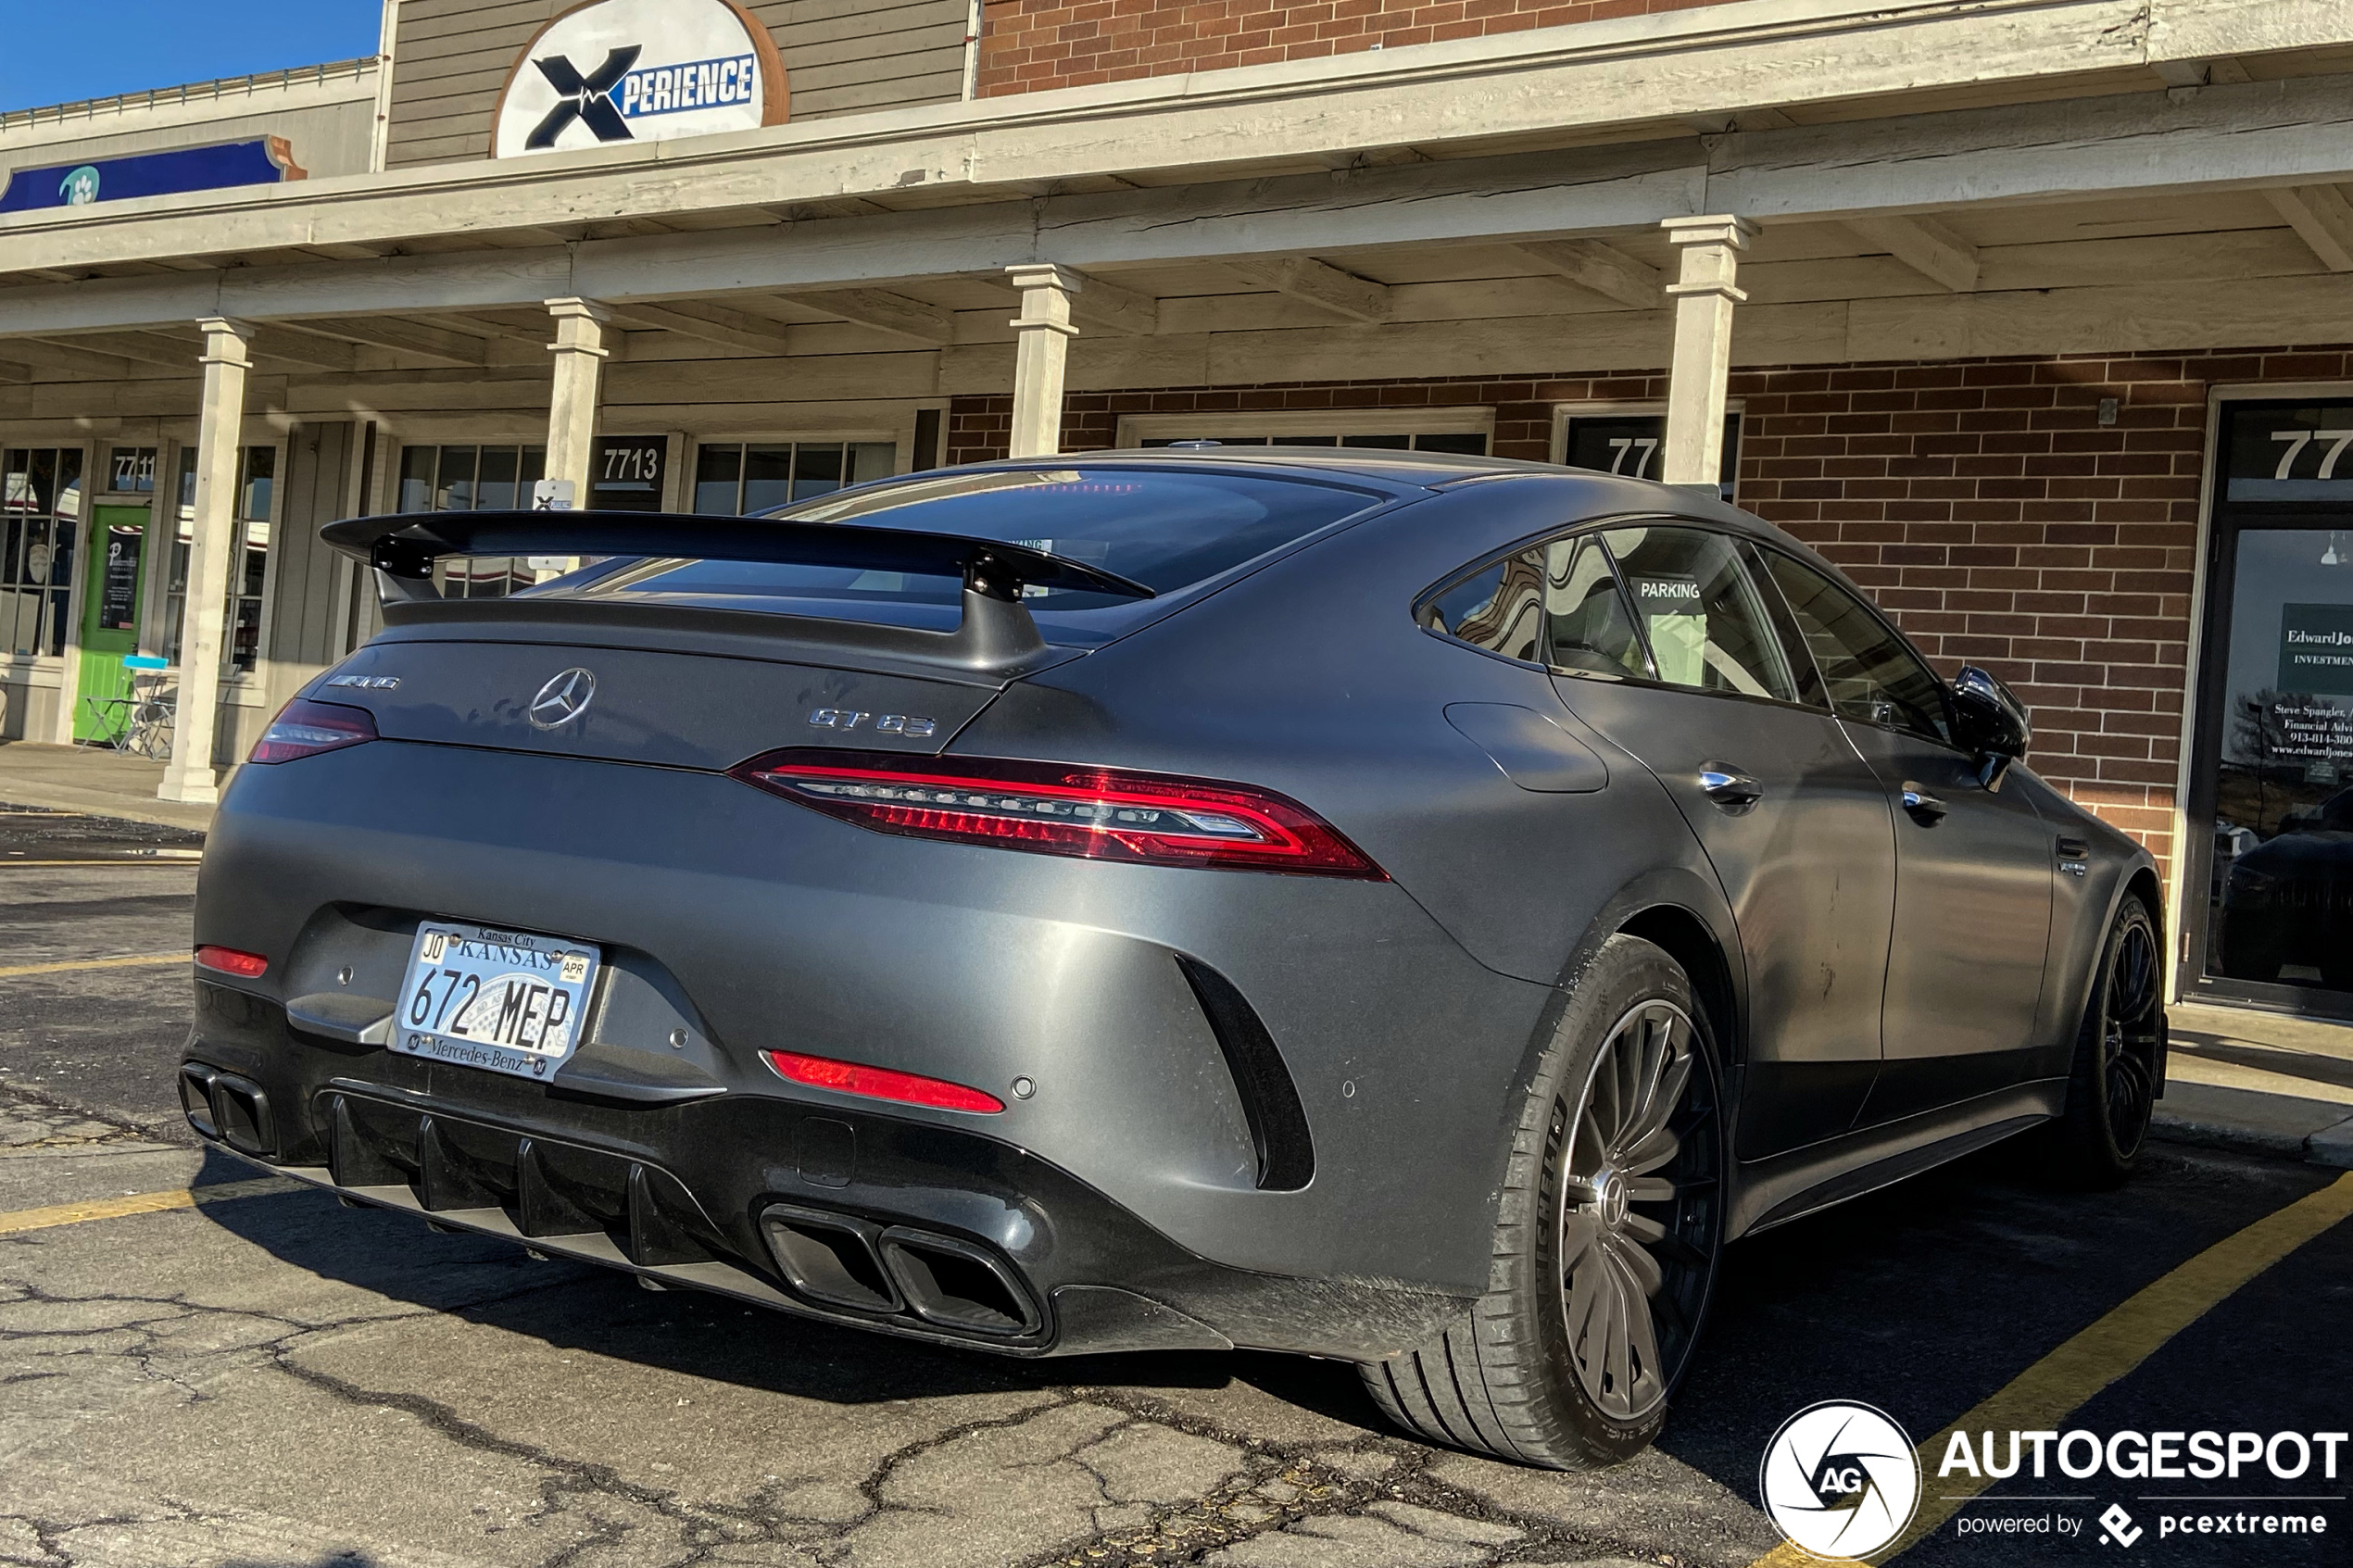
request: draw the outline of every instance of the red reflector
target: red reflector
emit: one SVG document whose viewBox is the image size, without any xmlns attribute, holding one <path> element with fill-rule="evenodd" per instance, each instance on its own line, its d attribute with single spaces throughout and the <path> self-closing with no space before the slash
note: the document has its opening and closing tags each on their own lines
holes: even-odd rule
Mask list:
<svg viewBox="0 0 2353 1568">
<path fill-rule="evenodd" d="M 366 709 L 295 698 L 283 708 L 255 746 L 247 760 L 260 764 L 277 764 L 378 739 L 378 734 L 371 714 Z"/>
<path fill-rule="evenodd" d="M 264 957 L 217 946 L 198 946 L 195 952 L 195 960 L 199 966 L 244 978 L 258 978 L 266 972 L 270 961 Z"/>
<path fill-rule="evenodd" d="M 1253 786 L 1079 765 L 967 758 L 916 759 L 889 754 L 803 748 L 764 754 L 731 771 L 741 781 L 871 830 L 1060 855 L 1153 864 L 1388 880 L 1385 872 L 1329 824 L 1292 799 Z"/>
<path fill-rule="evenodd" d="M 1003 1102 L 984 1092 L 934 1078 L 785 1051 L 763 1052 L 772 1066 L 786 1080 L 853 1095 L 961 1111 L 997 1113 L 1005 1110 Z"/>
</svg>

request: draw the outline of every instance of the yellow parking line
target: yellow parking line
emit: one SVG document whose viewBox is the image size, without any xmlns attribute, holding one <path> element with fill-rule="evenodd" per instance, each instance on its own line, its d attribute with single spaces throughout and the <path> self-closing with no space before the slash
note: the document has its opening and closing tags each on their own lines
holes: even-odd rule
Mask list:
<svg viewBox="0 0 2353 1568">
<path fill-rule="evenodd" d="M 1991 1478 L 1935 1475 L 1953 1433 L 2056 1430 L 2070 1413 L 2138 1366 L 2165 1344 L 2270 1267 L 2353 1213 L 2353 1172 L 2221 1240 L 2146 1286 L 2035 1362 L 2004 1387 L 1916 1449 L 1924 1477 L 1921 1505 L 1909 1529 L 1880 1561 L 1908 1549 L 1937 1531 L 1969 1499 L 1994 1484 Z M 1752 1564 L 1750 1568 L 1818 1568 L 1824 1561 L 1786 1543 Z"/>
<path fill-rule="evenodd" d="M 83 867 L 88 868 L 133 867 L 137 868 L 173 867 L 184 869 L 200 869 L 201 858 L 170 858 L 157 856 L 117 859 L 23 859 L 0 858 L 0 870 L 31 867 Z"/>
<path fill-rule="evenodd" d="M 87 1222 L 191 1208 L 198 1205 L 301 1188 L 305 1184 L 283 1178 L 259 1178 L 193 1188 L 171 1189 L 0 1214 L 0 1235 L 9 1235 Z"/>
<path fill-rule="evenodd" d="M 172 953 L 129 956 L 106 959 L 61 961 L 0 968 L 0 979 L 71 972 L 194 962 L 191 952 L 182 951 Z"/>
</svg>

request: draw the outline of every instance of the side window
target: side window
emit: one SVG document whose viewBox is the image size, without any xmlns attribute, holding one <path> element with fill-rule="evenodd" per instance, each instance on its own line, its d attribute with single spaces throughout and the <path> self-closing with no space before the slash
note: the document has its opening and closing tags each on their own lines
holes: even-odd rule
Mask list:
<svg viewBox="0 0 2353 1568">
<path fill-rule="evenodd" d="M 1619 676 L 1649 677 L 1652 671 L 1619 588 L 1617 570 L 1598 536 L 1592 534 L 1555 541 L 1545 546 L 1545 611 L 1550 650 L 1547 661 L 1555 668 Z"/>
<path fill-rule="evenodd" d="M 1656 668 L 1659 681 L 1697 689 L 1794 702 L 1796 685 L 1763 604 L 1730 539 L 1691 527 L 1649 526 L 1611 530 L 1603 535 L 1617 562 Z"/>
<path fill-rule="evenodd" d="M 1532 663 L 1544 662 L 1545 561 L 1541 550 L 1528 550 L 1507 557 L 1441 592 L 1425 608 L 1422 621 L 1426 626 L 1482 648 Z"/>
<path fill-rule="evenodd" d="M 1857 599 L 1818 571 L 1779 552 L 1764 551 L 1768 568 L 1785 598 L 1822 674 L 1829 704 L 1842 717 L 1906 730 L 1948 745 L 1953 739 L 1944 685 L 1923 661 Z"/>
<path fill-rule="evenodd" d="M 1567 670 L 1619 676 L 1649 677 L 1649 664 L 1621 594 L 1611 558 L 1595 535 L 1564 538 L 1504 558 L 1439 594 L 1423 610 L 1423 624 L 1449 635 L 1514 659 Z"/>
</svg>

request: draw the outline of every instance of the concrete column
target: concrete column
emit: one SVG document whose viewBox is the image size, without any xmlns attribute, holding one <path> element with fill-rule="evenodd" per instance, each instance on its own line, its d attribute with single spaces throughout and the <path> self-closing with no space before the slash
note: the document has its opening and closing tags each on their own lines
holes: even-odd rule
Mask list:
<svg viewBox="0 0 2353 1568">
<path fill-rule="evenodd" d="M 1023 313 L 1011 323 L 1018 332 L 1010 457 L 1054 456 L 1059 449 L 1068 340 L 1078 332 L 1071 321 L 1071 296 L 1083 288 L 1082 279 L 1051 263 L 1007 267 L 1008 281 L 1022 293 Z"/>
<path fill-rule="evenodd" d="M 545 472 L 547 479 L 572 482 L 574 508 L 585 508 L 590 505 L 592 470 L 597 442 L 602 362 L 610 353 L 603 343 L 609 313 L 596 302 L 579 298 L 557 298 L 545 302 L 557 324 L 558 340 L 548 347 L 555 359 Z"/>
<path fill-rule="evenodd" d="M 1735 284 L 1739 252 L 1756 231 L 1755 224 L 1734 215 L 1667 219 L 1662 225 L 1680 252 L 1680 278 L 1664 289 L 1674 304 L 1674 335 L 1662 474 L 1665 483 L 1714 489 L 1719 484 L 1731 331 L 1735 306 L 1747 297 Z"/>
<path fill-rule="evenodd" d="M 184 602 L 179 684 L 171 754 L 157 793 L 159 799 L 194 804 L 215 804 L 220 795 L 212 761 L 226 630 L 228 589 L 238 546 L 237 488 L 246 381 L 251 367 L 248 347 L 254 328 L 225 317 L 198 320 L 205 337 L 203 397 L 199 420 L 191 546 Z M 172 506 L 177 497 L 167 495 L 159 475 L 157 502 Z"/>
</svg>

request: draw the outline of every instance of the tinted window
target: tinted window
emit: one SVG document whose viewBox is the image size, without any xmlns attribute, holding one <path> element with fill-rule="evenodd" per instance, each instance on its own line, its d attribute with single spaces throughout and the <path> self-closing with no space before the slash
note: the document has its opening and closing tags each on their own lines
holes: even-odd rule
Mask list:
<svg viewBox="0 0 2353 1568">
<path fill-rule="evenodd" d="M 1441 592 L 1427 607 L 1424 624 L 1467 643 L 1529 662 L 1544 662 L 1544 619 L 1546 581 L 1542 551 L 1528 550 L 1507 557 Z"/>
<path fill-rule="evenodd" d="M 1694 529 L 1655 526 L 1608 531 L 1603 535 L 1617 558 L 1660 681 L 1691 688 L 1794 701 L 1794 684 L 1782 650 L 1755 590 L 1730 539 Z"/>
<path fill-rule="evenodd" d="M 934 474 L 765 513 L 801 521 L 850 523 L 990 538 L 1066 557 L 1168 592 L 1215 575 L 1381 502 L 1380 495 L 1323 483 L 1238 473 L 1076 468 Z M 962 585 L 951 578 L 762 563 L 698 561 L 682 565 L 660 562 L 599 582 L 591 591 L 955 602 Z M 1039 608 L 1069 610 L 1121 602 L 1102 594 L 1032 592 Z"/>
<path fill-rule="evenodd" d="M 1511 658 L 1562 669 L 1604 674 L 1647 676 L 1650 669 L 1622 599 L 1609 556 L 1593 535 L 1559 540 L 1507 557 L 1441 592 L 1425 608 L 1424 623 L 1450 635 Z"/>
<path fill-rule="evenodd" d="M 1787 601 L 1822 677 L 1831 707 L 1843 717 L 1901 728 L 1950 745 L 1951 733 L 1943 684 L 1920 659 L 1858 600 L 1820 573 L 1784 555 L 1763 552 L 1769 571 Z"/>
<path fill-rule="evenodd" d="M 1551 664 L 1558 668 L 1600 673 L 1647 677 L 1652 672 L 1618 586 L 1617 575 L 1608 553 L 1598 537 L 1556 541 L 1546 548 L 1545 604 Z"/>
</svg>

